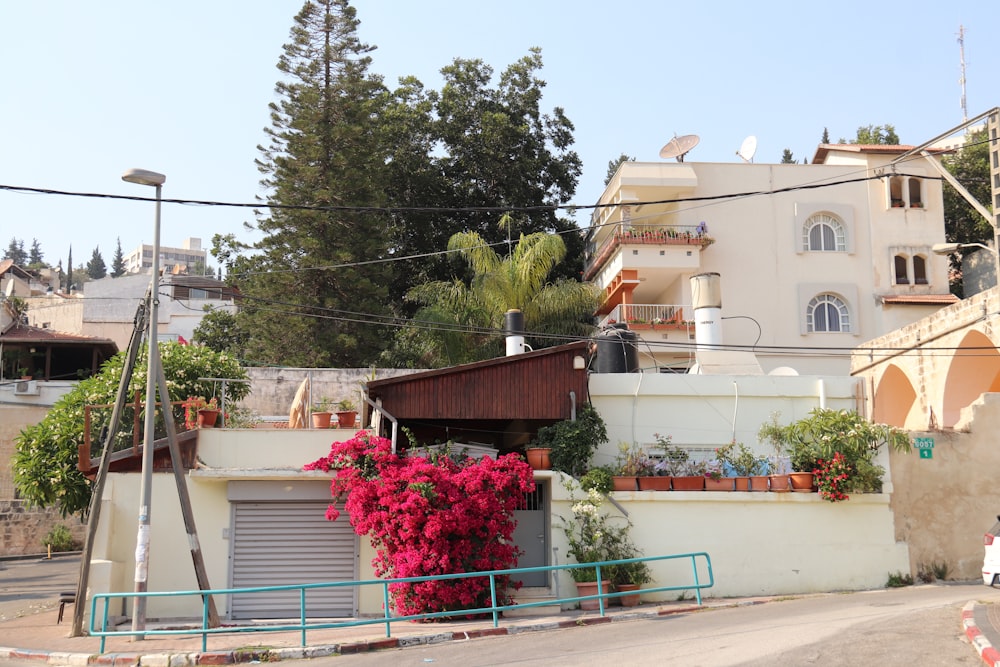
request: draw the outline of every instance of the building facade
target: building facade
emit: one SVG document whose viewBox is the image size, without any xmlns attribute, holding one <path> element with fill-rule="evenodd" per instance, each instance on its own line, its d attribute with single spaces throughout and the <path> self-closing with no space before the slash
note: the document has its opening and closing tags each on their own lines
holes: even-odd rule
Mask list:
<svg viewBox="0 0 1000 667">
<path fill-rule="evenodd" d="M 173 272 L 176 267 L 183 267 L 180 272 L 188 273 L 194 275 L 201 275 L 205 272 L 207 265 L 207 251 L 201 248 L 201 238 L 191 237 L 184 240 L 180 248 L 160 246 L 160 265 L 168 272 Z M 149 273 L 152 268 L 153 246 L 144 243 L 124 256 L 124 260 L 127 273 Z"/>
<path fill-rule="evenodd" d="M 588 230 L 584 277 L 604 290 L 604 302 L 598 313 L 600 325 L 623 324 L 637 337 L 640 370 L 685 372 L 694 364 L 694 329 L 690 277 L 709 271 L 721 274 L 724 347 L 755 352 L 765 373 L 787 366 L 802 374 L 847 375 L 850 364 L 848 350 L 863 341 L 905 326 L 955 300 L 949 293 L 947 259 L 931 253 L 932 244 L 944 241 L 942 188 L 935 169 L 921 158 L 892 164 L 909 146 L 820 145 L 812 164 L 697 163 L 693 162 L 623 162 L 600 197 Z"/>
</svg>

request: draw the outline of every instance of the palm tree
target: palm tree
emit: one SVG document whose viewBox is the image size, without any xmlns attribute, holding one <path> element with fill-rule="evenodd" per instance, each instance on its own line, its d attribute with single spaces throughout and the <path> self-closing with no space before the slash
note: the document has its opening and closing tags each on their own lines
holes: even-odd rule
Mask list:
<svg viewBox="0 0 1000 667">
<path fill-rule="evenodd" d="M 508 246 L 509 254 L 501 256 L 476 232 L 463 232 L 451 236 L 448 250 L 457 251 L 468 264 L 473 274 L 469 285 L 462 281 L 425 283 L 410 290 L 408 298 L 424 305 L 414 318 L 422 325 L 432 327 L 429 336 L 423 338 L 423 363 L 430 365 L 462 363 L 493 357 L 500 353 L 504 313 L 511 309 L 520 309 L 524 316 L 525 334 L 530 345 L 536 349 L 567 341 L 566 337 L 590 336 L 593 326 L 588 322 L 599 302 L 599 292 L 592 284 L 566 280 L 546 282 L 552 269 L 565 258 L 566 248 L 561 236 L 542 232 L 521 235 L 515 247 Z M 509 226 L 509 218 L 505 215 L 500 224 Z"/>
</svg>

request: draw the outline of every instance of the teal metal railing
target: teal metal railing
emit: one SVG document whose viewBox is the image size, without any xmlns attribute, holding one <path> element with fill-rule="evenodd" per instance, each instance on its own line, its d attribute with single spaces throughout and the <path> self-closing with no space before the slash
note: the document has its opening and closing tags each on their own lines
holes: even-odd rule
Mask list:
<svg viewBox="0 0 1000 667">
<path fill-rule="evenodd" d="M 605 561 L 593 563 L 507 569 L 433 576 L 245 588 L 216 589 L 201 591 L 99 593 L 92 596 L 88 634 L 100 638 L 100 653 L 105 653 L 106 638 L 115 636 L 202 635 L 202 652 L 207 652 L 207 640 L 210 635 L 244 633 L 297 631 L 301 633 L 301 646 L 307 646 L 307 631 L 384 624 L 386 638 L 391 637 L 391 622 L 486 614 L 491 614 L 494 629 L 498 627 L 501 611 L 598 599 L 600 616 L 605 616 L 607 599 L 636 594 L 635 591 L 598 593 L 594 595 L 578 596 L 507 605 L 497 604 L 496 576 L 510 575 L 514 579 L 523 573 L 565 570 L 594 569 L 598 592 L 602 590 L 603 572 L 610 566 L 639 562 L 650 562 L 687 559 L 690 563 L 692 577 L 690 583 L 642 588 L 639 592 L 646 594 L 662 592 L 694 590 L 698 606 L 702 604 L 701 590 L 715 585 L 710 556 L 705 552 L 690 553 Z M 393 615 L 389 589 L 390 584 L 466 578 L 471 577 L 489 577 L 491 606 L 487 607 L 410 615 Z M 234 595 L 289 590 L 299 591 L 299 623 L 237 626 L 233 625 L 211 628 L 208 624 L 209 597 L 215 595 Z M 194 596 L 202 598 L 201 627 L 130 630 L 108 630 L 109 611 L 113 600 L 126 600 L 138 597 L 185 597 Z M 378 585 L 382 590 L 384 616 L 333 622 L 306 622 L 306 594 L 310 590 Z"/>
</svg>

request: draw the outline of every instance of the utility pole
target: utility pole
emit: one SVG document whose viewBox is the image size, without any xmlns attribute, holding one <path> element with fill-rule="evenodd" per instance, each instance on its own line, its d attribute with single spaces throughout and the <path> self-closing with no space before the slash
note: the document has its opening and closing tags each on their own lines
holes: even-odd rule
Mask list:
<svg viewBox="0 0 1000 667">
<path fill-rule="evenodd" d="M 962 120 L 963 123 L 967 122 L 966 91 L 966 77 L 965 75 L 966 69 L 964 53 L 964 26 L 960 24 L 958 36 L 958 43 L 960 47 L 960 77 L 959 81 L 961 89 L 961 98 Z"/>
</svg>

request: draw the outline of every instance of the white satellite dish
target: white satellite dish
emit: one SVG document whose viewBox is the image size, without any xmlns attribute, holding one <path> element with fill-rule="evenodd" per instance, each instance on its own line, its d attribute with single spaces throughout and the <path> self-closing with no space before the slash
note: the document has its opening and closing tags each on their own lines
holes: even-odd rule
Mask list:
<svg viewBox="0 0 1000 667">
<path fill-rule="evenodd" d="M 751 163 L 757 148 L 757 139 L 753 134 L 744 139 L 739 150 L 737 151 L 737 155 L 743 159 L 746 162 Z"/>
<path fill-rule="evenodd" d="M 683 162 L 684 155 L 694 148 L 700 141 L 699 135 L 688 135 L 676 136 L 667 143 L 660 151 L 660 157 L 664 159 L 676 158 L 678 162 Z"/>
</svg>

